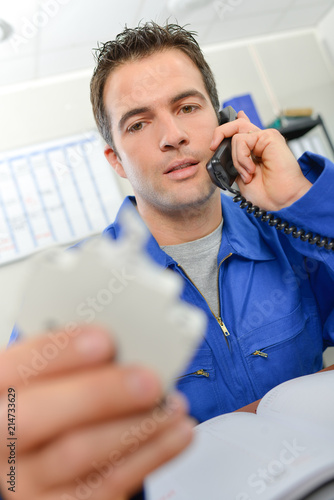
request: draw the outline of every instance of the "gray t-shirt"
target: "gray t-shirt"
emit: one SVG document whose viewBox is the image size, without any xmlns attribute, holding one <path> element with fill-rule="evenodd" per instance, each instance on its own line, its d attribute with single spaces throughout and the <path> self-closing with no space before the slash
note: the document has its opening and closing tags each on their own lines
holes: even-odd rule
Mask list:
<svg viewBox="0 0 334 500">
<path fill-rule="evenodd" d="M 222 233 L 223 219 L 219 226 L 210 234 L 198 240 L 176 245 L 161 246 L 161 248 L 179 264 L 207 301 L 210 307 L 216 316 L 219 316 L 217 266 L 217 257 L 220 246 Z"/>
</svg>

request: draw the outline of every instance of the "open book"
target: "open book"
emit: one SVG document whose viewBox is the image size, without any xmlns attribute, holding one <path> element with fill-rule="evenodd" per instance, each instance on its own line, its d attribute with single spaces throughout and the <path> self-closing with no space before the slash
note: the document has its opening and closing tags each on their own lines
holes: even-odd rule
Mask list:
<svg viewBox="0 0 334 500">
<path fill-rule="evenodd" d="M 194 442 L 180 455 L 148 476 L 145 484 L 146 500 L 269 500 L 334 499 L 334 371 L 325 371 L 291 380 L 279 385 L 267 393 L 261 401 L 257 409 L 257 414 L 242 412 L 230 413 L 216 417 L 196 426 Z"/>
</svg>

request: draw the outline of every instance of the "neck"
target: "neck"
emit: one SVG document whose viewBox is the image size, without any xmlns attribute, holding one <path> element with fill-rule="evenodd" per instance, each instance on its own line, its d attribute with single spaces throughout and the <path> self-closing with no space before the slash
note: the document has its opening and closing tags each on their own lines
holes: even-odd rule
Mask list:
<svg viewBox="0 0 334 500">
<path fill-rule="evenodd" d="M 138 200 L 137 201 L 138 211 L 156 240 L 160 246 L 175 245 L 192 241 L 202 238 L 213 232 L 219 225 L 222 219 L 220 192 L 217 190 L 214 195 L 204 205 L 193 207 L 188 207 L 184 209 L 167 212 L 161 212 L 147 207 Z"/>
</svg>

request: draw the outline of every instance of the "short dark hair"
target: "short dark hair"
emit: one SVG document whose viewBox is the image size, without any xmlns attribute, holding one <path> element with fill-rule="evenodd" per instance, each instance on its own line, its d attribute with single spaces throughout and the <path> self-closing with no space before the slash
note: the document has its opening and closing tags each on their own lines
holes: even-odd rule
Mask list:
<svg viewBox="0 0 334 500">
<path fill-rule="evenodd" d="M 115 40 L 100 44 L 96 50 L 94 48 L 96 65 L 90 84 L 90 94 L 94 117 L 99 131 L 106 142 L 113 147 L 110 118 L 106 111 L 103 99 L 104 88 L 108 77 L 113 69 L 128 61 L 134 61 L 150 55 L 156 52 L 168 49 L 177 49 L 183 51 L 191 59 L 201 72 L 205 87 L 217 116 L 220 107 L 215 80 L 212 72 L 194 36 L 196 34 L 176 24 L 168 24 L 161 26 L 152 21 L 133 28 L 125 28 L 121 33 L 117 35 Z"/>
</svg>

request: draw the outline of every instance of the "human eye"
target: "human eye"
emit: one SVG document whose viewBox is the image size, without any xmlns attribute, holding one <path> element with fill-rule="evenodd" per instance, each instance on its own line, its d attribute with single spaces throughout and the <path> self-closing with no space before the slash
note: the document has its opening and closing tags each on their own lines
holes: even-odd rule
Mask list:
<svg viewBox="0 0 334 500">
<path fill-rule="evenodd" d="M 183 106 L 182 105 L 181 112 L 184 114 L 189 114 L 198 109 L 198 106 L 194 105 L 187 104 Z"/>
<path fill-rule="evenodd" d="M 127 128 L 127 130 L 129 133 L 133 133 L 138 132 L 142 130 L 144 126 L 144 122 L 137 122 Z"/>
</svg>

